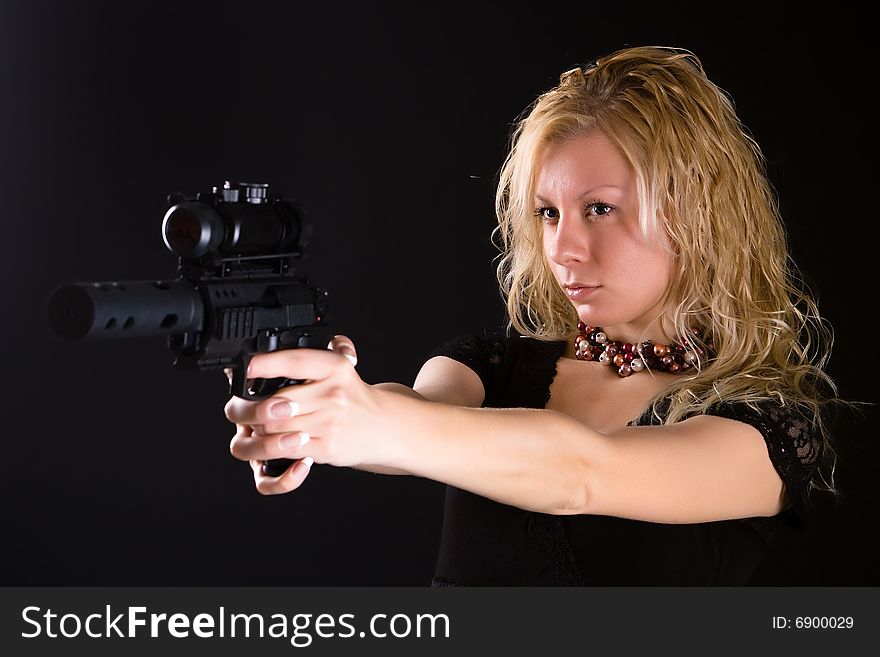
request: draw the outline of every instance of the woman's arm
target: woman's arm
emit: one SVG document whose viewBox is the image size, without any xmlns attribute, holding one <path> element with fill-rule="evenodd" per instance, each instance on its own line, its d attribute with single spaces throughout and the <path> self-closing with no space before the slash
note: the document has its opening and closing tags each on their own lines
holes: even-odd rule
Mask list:
<svg viewBox="0 0 880 657">
<path fill-rule="evenodd" d="M 774 515 L 783 509 L 784 499 L 781 480 L 771 463 L 764 440 L 755 427 L 730 419 L 703 415 L 668 426 L 628 427 L 603 435 L 569 416 L 550 410 L 522 409 L 477 409 L 425 404 L 409 398 L 392 401 L 394 421 L 387 463 L 413 474 L 437 480 L 512 506 L 552 514 L 595 514 L 666 523 L 694 523 L 735 518 Z"/>
<path fill-rule="evenodd" d="M 482 383 L 477 375 L 471 369 L 459 362 L 446 357 L 435 357 L 428 360 L 422 367 L 412 388 L 395 382 L 373 384 L 373 389 L 389 391 L 422 401 L 431 401 L 462 406 L 477 407 L 482 404 L 484 393 Z M 362 464 L 354 467 L 357 469 L 385 475 L 405 475 L 410 473 L 401 469 L 374 464 Z"/>
<path fill-rule="evenodd" d="M 662 427 L 628 427 L 603 435 L 569 416 L 555 411 L 531 409 L 485 409 L 427 401 L 363 383 L 348 360 L 331 352 L 316 350 L 290 350 L 286 353 L 258 355 L 251 362 L 250 377 L 307 379 L 308 383 L 283 389 L 275 397 L 255 404 L 232 400 L 226 411 L 231 421 L 258 427 L 254 434 L 233 439 L 232 453 L 243 460 L 312 457 L 315 462 L 347 467 L 371 464 L 432 479 L 520 508 L 555 514 L 595 514 L 671 523 L 687 523 L 776 514 L 783 508 L 783 485 L 771 462 L 763 438 L 754 427 L 732 419 L 702 416 Z M 280 494 L 296 488 L 302 481 L 293 475 L 290 479 L 256 478 L 259 491 Z M 299 438 L 304 432 L 313 438 L 300 446 Z M 472 392 L 458 392 L 473 401 Z"/>
</svg>

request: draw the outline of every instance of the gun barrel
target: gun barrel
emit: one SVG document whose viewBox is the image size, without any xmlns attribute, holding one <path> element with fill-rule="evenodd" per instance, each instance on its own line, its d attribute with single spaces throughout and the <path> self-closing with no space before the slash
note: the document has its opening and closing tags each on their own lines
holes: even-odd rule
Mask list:
<svg viewBox="0 0 880 657">
<path fill-rule="evenodd" d="M 168 281 L 137 281 L 78 283 L 60 286 L 53 291 L 48 304 L 48 317 L 51 328 L 60 336 L 71 340 L 127 338 L 175 334 L 202 329 L 204 318 L 204 303 L 195 286 L 187 280 Z"/>
</svg>

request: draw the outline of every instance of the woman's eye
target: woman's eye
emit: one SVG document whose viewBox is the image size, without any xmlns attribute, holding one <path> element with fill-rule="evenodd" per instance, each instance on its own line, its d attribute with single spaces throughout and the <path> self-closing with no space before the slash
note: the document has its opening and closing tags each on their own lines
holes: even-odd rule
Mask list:
<svg viewBox="0 0 880 657">
<path fill-rule="evenodd" d="M 592 202 L 586 205 L 585 211 L 588 218 L 593 219 L 606 216 L 614 211 L 614 207 L 606 203 L 600 202 Z M 537 218 L 546 223 L 554 222 L 559 220 L 560 216 L 558 209 L 547 206 L 537 207 L 534 213 Z"/>
<path fill-rule="evenodd" d="M 540 207 L 535 210 L 535 216 L 544 221 L 554 221 L 559 218 L 559 214 L 557 209 L 550 207 Z"/>
<path fill-rule="evenodd" d="M 614 208 L 608 204 L 604 203 L 591 203 L 587 208 L 589 215 L 594 216 L 604 216 L 610 213 Z"/>
</svg>

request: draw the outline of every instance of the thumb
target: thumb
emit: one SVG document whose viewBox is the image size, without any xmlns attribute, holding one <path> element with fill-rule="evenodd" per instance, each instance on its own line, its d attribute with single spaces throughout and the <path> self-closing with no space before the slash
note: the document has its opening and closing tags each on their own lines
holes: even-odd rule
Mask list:
<svg viewBox="0 0 880 657">
<path fill-rule="evenodd" d="M 355 367 L 357 364 L 357 353 L 353 341 L 346 336 L 340 335 L 336 335 L 330 341 L 327 348 L 346 357 Z"/>
</svg>

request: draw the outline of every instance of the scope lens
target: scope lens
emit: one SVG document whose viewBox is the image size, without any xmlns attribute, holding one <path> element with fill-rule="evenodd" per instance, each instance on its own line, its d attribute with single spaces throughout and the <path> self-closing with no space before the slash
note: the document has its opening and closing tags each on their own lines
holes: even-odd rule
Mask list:
<svg viewBox="0 0 880 657">
<path fill-rule="evenodd" d="M 222 236 L 221 222 L 211 207 L 200 203 L 188 202 L 173 206 L 166 214 L 163 224 L 163 239 L 167 247 L 173 252 L 182 257 L 197 257 L 202 255 L 210 249 L 214 240 L 218 241 Z"/>
<path fill-rule="evenodd" d="M 202 225 L 198 216 L 186 209 L 178 209 L 169 216 L 165 226 L 165 237 L 170 250 L 177 252 L 190 252 L 196 248 L 201 240 L 202 234 Z"/>
</svg>

